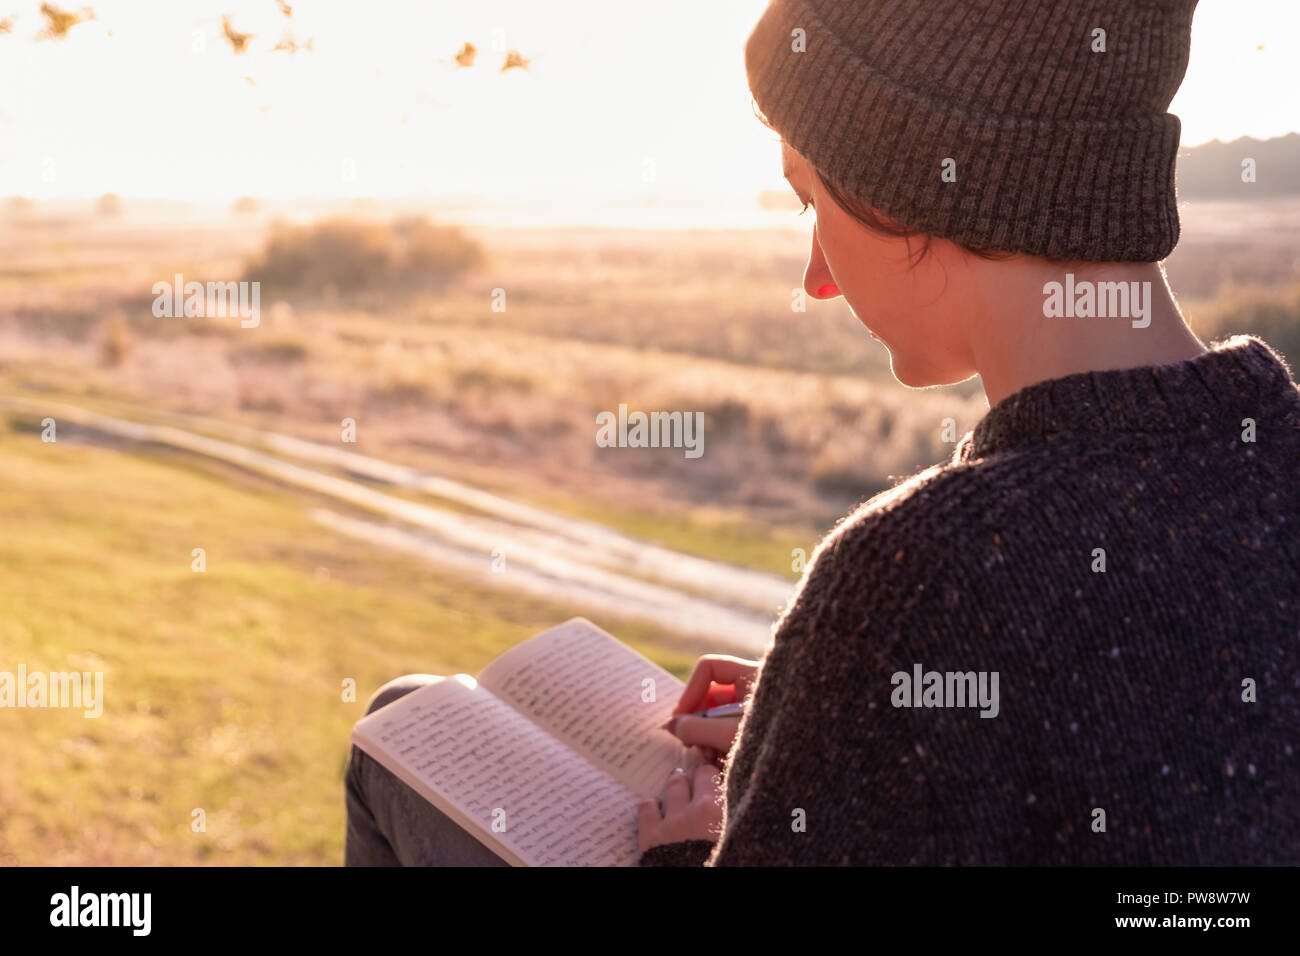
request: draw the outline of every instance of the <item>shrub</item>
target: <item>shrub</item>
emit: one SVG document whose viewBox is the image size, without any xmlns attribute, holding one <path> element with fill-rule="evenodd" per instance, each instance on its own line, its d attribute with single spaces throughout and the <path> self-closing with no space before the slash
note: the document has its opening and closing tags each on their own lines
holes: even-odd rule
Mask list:
<svg viewBox="0 0 1300 956">
<path fill-rule="evenodd" d="M 1202 307 L 1188 310 L 1188 320 L 1193 329 L 1204 338 L 1218 340 L 1240 332 L 1256 335 L 1284 356 L 1292 367 L 1300 366 L 1300 282 L 1286 287 L 1261 287 L 1226 284 L 1220 291 L 1218 298 Z"/>
<path fill-rule="evenodd" d="M 261 210 L 261 204 L 256 198 L 248 196 L 243 196 L 234 201 L 231 208 L 232 213 L 238 216 L 253 216 L 259 214 Z"/>
<path fill-rule="evenodd" d="M 267 341 L 257 342 L 233 349 L 230 354 L 231 361 L 237 365 L 249 363 L 278 364 L 289 364 L 305 362 L 308 356 L 308 348 L 303 342 L 290 338 L 275 338 Z"/>
<path fill-rule="evenodd" d="M 108 218 L 120 217 L 124 213 L 125 206 L 121 197 L 114 193 L 105 193 L 96 201 L 96 211 L 98 215 Z"/>
<path fill-rule="evenodd" d="M 400 259 L 397 270 L 404 280 L 419 283 L 423 277 L 438 282 L 483 264 L 482 250 L 478 245 L 467 238 L 459 228 L 451 226 L 437 226 L 422 217 L 409 217 L 395 222 L 392 228 L 398 242 Z"/>
<path fill-rule="evenodd" d="M 103 323 L 101 327 L 100 357 L 103 364 L 110 367 L 117 367 L 123 364 L 133 348 L 133 342 L 123 316 L 117 315 Z"/>
<path fill-rule="evenodd" d="M 392 256 L 390 235 L 386 227 L 343 219 L 331 219 L 307 227 L 281 223 L 275 224 L 261 259 L 250 267 L 248 278 L 272 287 L 332 289 L 342 292 L 353 291 L 387 278 Z"/>
<path fill-rule="evenodd" d="M 309 225 L 275 224 L 261 257 L 250 265 L 245 278 L 283 289 L 313 289 L 347 294 L 394 285 L 409 287 L 441 283 L 482 262 L 481 249 L 457 228 L 437 226 L 420 217 L 410 217 L 388 225 L 338 217 Z"/>
</svg>

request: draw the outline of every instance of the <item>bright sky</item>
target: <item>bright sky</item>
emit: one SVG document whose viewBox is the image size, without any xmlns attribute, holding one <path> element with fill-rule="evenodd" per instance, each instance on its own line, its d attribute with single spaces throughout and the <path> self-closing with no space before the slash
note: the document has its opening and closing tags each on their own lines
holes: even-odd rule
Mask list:
<svg viewBox="0 0 1300 956">
<path fill-rule="evenodd" d="M 11 33 L 0 35 L 0 193 L 46 198 L 92 197 L 111 190 L 132 197 L 226 200 L 243 194 L 269 198 L 472 193 L 499 198 L 548 196 L 560 203 L 648 194 L 752 197 L 760 189 L 783 188 L 773 136 L 752 117 L 743 69 L 742 44 L 766 0 L 661 0 L 645 5 L 616 0 L 291 0 L 295 19 L 285 21 L 272 0 L 89 0 L 97 15 L 61 41 L 34 39 L 43 23 L 37 0 L 0 0 L 0 21 L 17 14 Z M 1184 121 L 1184 145 L 1248 134 L 1266 138 L 1300 129 L 1300 3 L 1295 0 L 1201 0 L 1195 20 L 1191 66 L 1173 109 Z M 254 34 L 246 54 L 236 57 L 220 33 L 225 12 L 239 31 Z M 314 37 L 313 53 L 271 52 L 289 26 L 299 41 Z M 449 61 L 466 39 L 480 47 L 476 66 L 456 72 Z M 498 72 L 507 47 L 534 59 L 530 71 Z"/>
</svg>

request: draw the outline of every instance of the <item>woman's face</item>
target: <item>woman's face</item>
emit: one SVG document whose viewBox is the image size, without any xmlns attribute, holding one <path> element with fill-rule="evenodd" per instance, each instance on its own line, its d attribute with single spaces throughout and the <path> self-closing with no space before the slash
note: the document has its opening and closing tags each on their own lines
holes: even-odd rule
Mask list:
<svg viewBox="0 0 1300 956">
<path fill-rule="evenodd" d="M 842 295 L 857 318 L 890 350 L 892 371 L 901 383 L 915 387 L 949 383 L 967 379 L 976 371 L 964 333 L 961 304 L 963 288 L 972 293 L 965 259 L 954 245 L 935 238 L 928 253 L 917 262 L 918 240 L 913 239 L 910 251 L 906 239 L 877 233 L 852 216 L 832 199 L 807 161 L 784 142 L 782 146 L 783 172 L 799 199 L 812 207 L 816 217 L 802 286 L 812 298 L 827 299 Z"/>
</svg>

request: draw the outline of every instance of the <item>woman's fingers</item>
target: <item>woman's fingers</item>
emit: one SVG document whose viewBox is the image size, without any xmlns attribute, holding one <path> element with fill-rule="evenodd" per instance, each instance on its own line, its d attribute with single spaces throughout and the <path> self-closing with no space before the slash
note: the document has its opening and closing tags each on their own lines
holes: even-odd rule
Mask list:
<svg viewBox="0 0 1300 956">
<path fill-rule="evenodd" d="M 677 718 L 674 725 L 674 733 L 684 744 L 709 748 L 723 752 L 729 751 L 734 740 L 740 721 L 734 718 L 703 718 L 683 715 Z"/>
<path fill-rule="evenodd" d="M 691 795 L 690 780 L 686 772 L 679 767 L 670 776 L 665 788 L 663 797 L 665 816 L 669 816 L 683 812 L 690 805 Z"/>
<path fill-rule="evenodd" d="M 700 766 L 695 770 L 692 791 L 692 802 L 708 801 L 713 803 L 720 795 L 721 775 L 715 766 L 705 764 Z"/>
<path fill-rule="evenodd" d="M 637 815 L 638 832 L 645 834 L 663 820 L 658 801 L 653 799 L 644 799 L 638 804 Z"/>
<path fill-rule="evenodd" d="M 664 788 L 662 810 L 658 801 L 646 798 L 637 804 L 638 845 L 642 853 L 654 846 L 691 839 L 716 839 L 721 829 L 723 810 L 721 794 L 721 774 L 713 765 L 703 764 L 690 770 L 676 768 L 668 779 Z"/>
<path fill-rule="evenodd" d="M 692 812 L 699 831 L 703 833 L 707 839 L 717 839 L 722 829 L 724 810 L 721 789 L 721 775 L 716 768 L 709 765 L 701 765 L 694 773 L 692 799 Z"/>
<path fill-rule="evenodd" d="M 761 662 L 725 655 L 705 655 L 698 660 L 692 673 L 674 710 L 674 714 L 687 713 L 706 708 L 706 701 L 712 684 L 737 685 L 734 697 L 741 697 Z"/>
</svg>

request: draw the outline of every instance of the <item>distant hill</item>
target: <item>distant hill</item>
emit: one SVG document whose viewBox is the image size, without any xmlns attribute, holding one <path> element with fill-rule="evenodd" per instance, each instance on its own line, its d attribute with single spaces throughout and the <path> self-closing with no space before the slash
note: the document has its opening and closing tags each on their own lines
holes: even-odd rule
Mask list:
<svg viewBox="0 0 1300 956">
<path fill-rule="evenodd" d="M 1262 140 L 1244 137 L 1225 143 L 1218 140 L 1180 151 L 1177 163 L 1177 182 L 1179 198 L 1192 199 L 1245 199 L 1300 194 L 1300 133 L 1291 133 L 1285 136 Z M 1242 163 L 1245 158 L 1255 159 L 1255 183 L 1242 182 Z"/>
</svg>

